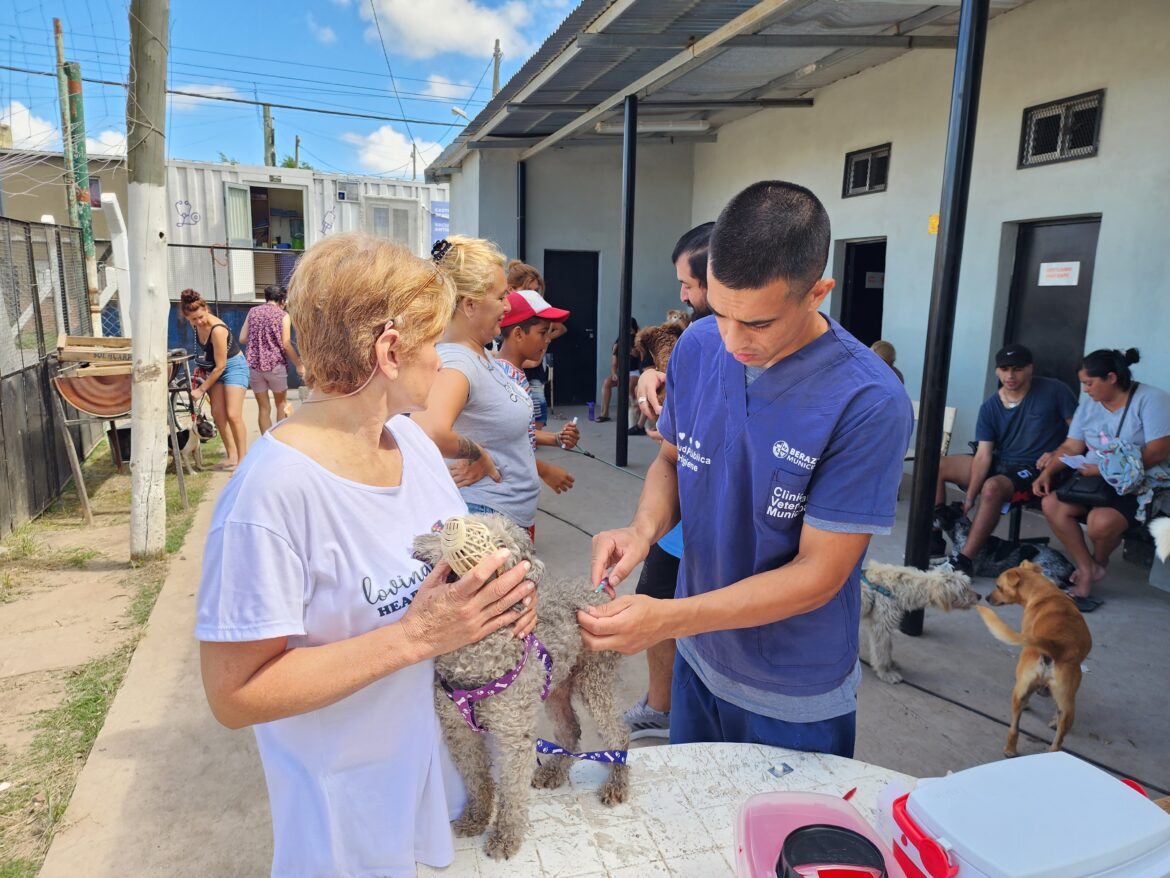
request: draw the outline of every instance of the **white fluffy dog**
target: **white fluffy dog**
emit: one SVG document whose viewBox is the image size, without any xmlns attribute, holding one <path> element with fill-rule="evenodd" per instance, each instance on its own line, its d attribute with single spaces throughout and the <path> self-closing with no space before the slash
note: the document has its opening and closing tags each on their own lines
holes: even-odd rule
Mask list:
<svg viewBox="0 0 1170 878">
<path fill-rule="evenodd" d="M 1155 547 L 1158 558 L 1164 562 L 1170 559 L 1170 517 L 1162 516 L 1149 522 L 1148 528 L 1155 541 Z"/>
<path fill-rule="evenodd" d="M 980 595 L 972 589 L 970 579 L 962 573 L 938 569 L 922 570 L 871 561 L 864 570 L 861 587 L 861 620 L 869 628 L 869 651 L 871 668 L 879 679 L 891 685 L 903 680 L 892 659 L 892 636 L 905 612 L 931 606 L 944 611 L 970 608 L 980 600 Z"/>
</svg>

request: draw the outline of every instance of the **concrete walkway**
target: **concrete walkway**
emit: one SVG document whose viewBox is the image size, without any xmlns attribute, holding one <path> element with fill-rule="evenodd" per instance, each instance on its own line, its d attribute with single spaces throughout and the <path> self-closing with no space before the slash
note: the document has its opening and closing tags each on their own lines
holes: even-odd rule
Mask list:
<svg viewBox="0 0 1170 878">
<path fill-rule="evenodd" d="M 123 684 L 83 772 L 41 874 L 42 878 L 167 875 L 173 877 L 262 875 L 270 868 L 271 842 L 265 786 L 251 732 L 223 730 L 210 716 L 200 683 L 197 646 L 192 635 L 202 550 L 213 507 L 209 502 L 200 509 L 186 543 L 175 562 Z M 936 775 L 1002 758 L 1015 653 L 992 639 L 974 612 L 929 613 L 923 638 L 895 637 L 895 658 L 908 682 L 895 686 L 883 685 L 867 669 L 860 693 L 857 758 L 914 776 Z M 1144 572 L 1117 557 L 1107 580 L 1094 591 L 1107 603 L 1087 617 L 1095 642 L 1079 697 L 1076 724 L 1065 743 L 1068 750 L 1138 780 L 1160 794 L 1170 791 L 1170 755 L 1163 732 L 1170 724 L 1170 705 L 1165 697 L 1170 665 L 1165 633 L 1170 629 L 1170 596 L 1147 585 Z M 571 470 L 577 487 L 561 497 L 545 490 L 537 523 L 540 552 L 553 570 L 585 574 L 592 533 L 628 522 L 641 487 L 639 479 L 658 447 L 646 438 L 630 439 L 630 472 L 561 451 L 546 456 Z M 1046 746 L 1052 701 L 1040 698 L 1024 719 L 1021 753 L 1038 752 Z M 583 411 L 565 409 L 562 416 L 581 415 L 582 446 L 602 458 L 612 459 L 613 426 L 587 423 Z M 624 660 L 619 703 L 632 703 L 645 691 L 645 660 L 639 656 Z M 871 558 L 900 562 L 904 532 L 874 541 Z M 1000 615 L 1018 628 L 1019 609 L 1003 608 Z M 1024 528 L 1043 531 L 1043 522 L 1032 519 Z M 227 482 L 226 476 L 216 476 L 213 495 Z M 985 595 L 991 583 L 975 583 Z M 898 512 L 905 522 L 905 501 Z"/>
</svg>

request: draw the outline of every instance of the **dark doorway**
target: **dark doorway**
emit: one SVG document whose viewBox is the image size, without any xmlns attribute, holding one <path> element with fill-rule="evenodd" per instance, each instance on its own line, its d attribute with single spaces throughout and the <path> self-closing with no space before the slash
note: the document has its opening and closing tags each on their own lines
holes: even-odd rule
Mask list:
<svg viewBox="0 0 1170 878">
<path fill-rule="evenodd" d="M 596 397 L 596 346 L 598 311 L 599 253 L 592 251 L 544 250 L 544 275 L 550 303 L 571 312 L 566 333 L 550 346 L 554 369 L 555 405 L 582 405 Z"/>
<path fill-rule="evenodd" d="M 1081 219 L 1068 221 L 1022 224 L 1019 229 L 1004 341 L 1024 344 L 1033 352 L 1036 374 L 1064 381 L 1078 396 L 1080 391 L 1077 374 L 1084 352 L 1096 248 L 1100 225 L 1100 219 Z M 1118 339 L 1117 346 L 1125 348 L 1125 339 Z"/>
<path fill-rule="evenodd" d="M 840 313 L 840 324 L 867 347 L 882 338 L 882 327 L 886 247 L 886 238 L 876 240 L 846 243 L 845 266 L 842 289 L 842 303 Z"/>
</svg>

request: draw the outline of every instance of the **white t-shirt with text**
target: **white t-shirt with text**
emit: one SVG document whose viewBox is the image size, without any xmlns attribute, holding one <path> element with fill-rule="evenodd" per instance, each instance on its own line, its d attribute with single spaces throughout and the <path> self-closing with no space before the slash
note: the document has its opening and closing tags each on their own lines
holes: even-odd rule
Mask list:
<svg viewBox="0 0 1170 878">
<path fill-rule="evenodd" d="M 196 637 L 202 641 L 251 641 L 286 636 L 289 648 L 320 646 L 360 635 L 402 617 L 430 568 L 410 556 L 412 539 L 447 517 L 467 511 L 434 443 L 407 417 L 396 417 L 387 424 L 404 457 L 402 484 L 395 488 L 372 487 L 341 478 L 268 433 L 253 447 L 217 502 L 206 547 L 197 608 Z M 346 876 L 352 878 L 415 876 L 417 862 L 443 868 L 454 859 L 449 821 L 463 809 L 464 791 L 441 738 L 433 702 L 433 663 L 427 660 L 386 676 L 327 708 L 254 726 L 268 786 L 274 833 L 273 876 Z"/>
</svg>

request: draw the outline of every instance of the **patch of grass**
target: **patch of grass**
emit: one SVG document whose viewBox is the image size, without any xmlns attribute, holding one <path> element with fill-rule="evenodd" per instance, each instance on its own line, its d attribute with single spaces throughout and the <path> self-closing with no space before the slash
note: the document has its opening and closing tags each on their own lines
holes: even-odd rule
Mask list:
<svg viewBox="0 0 1170 878">
<path fill-rule="evenodd" d="M 61 561 L 67 566 L 76 569 L 83 569 L 87 566 L 88 562 L 96 558 L 105 556 L 103 552 L 91 549 L 83 549 L 79 548 L 68 552 L 61 553 Z"/>
<path fill-rule="evenodd" d="M 135 637 L 114 653 L 75 668 L 68 673 L 65 697 L 59 706 L 42 714 L 37 723 L 37 733 L 27 750 L 10 770 L 14 785 L 0 797 L 0 875 L 36 874 L 18 871 L 30 863 L 39 868 L 70 798 L 79 772 L 103 723 L 110 704 L 121 682 L 133 651 Z"/>
<path fill-rule="evenodd" d="M 8 571 L 4 571 L 0 576 L 0 604 L 7 603 L 17 599 L 21 593 L 20 583 L 12 573 Z M 3 878 L 2 872 L 0 878 Z"/>
<path fill-rule="evenodd" d="M 165 562 L 152 562 L 138 570 L 133 578 L 138 582 L 127 611 L 130 620 L 138 628 L 144 628 L 152 611 L 165 580 L 167 569 Z"/>
<path fill-rule="evenodd" d="M 4 543 L 8 551 L 2 558 L 6 561 L 14 562 L 23 561 L 35 557 L 40 550 L 41 545 L 34 535 L 33 523 L 29 523 L 16 530 Z"/>
<path fill-rule="evenodd" d="M 15 859 L 0 864 L 0 878 L 35 878 L 39 870 L 39 864 L 31 860 L 23 859 Z"/>
</svg>

